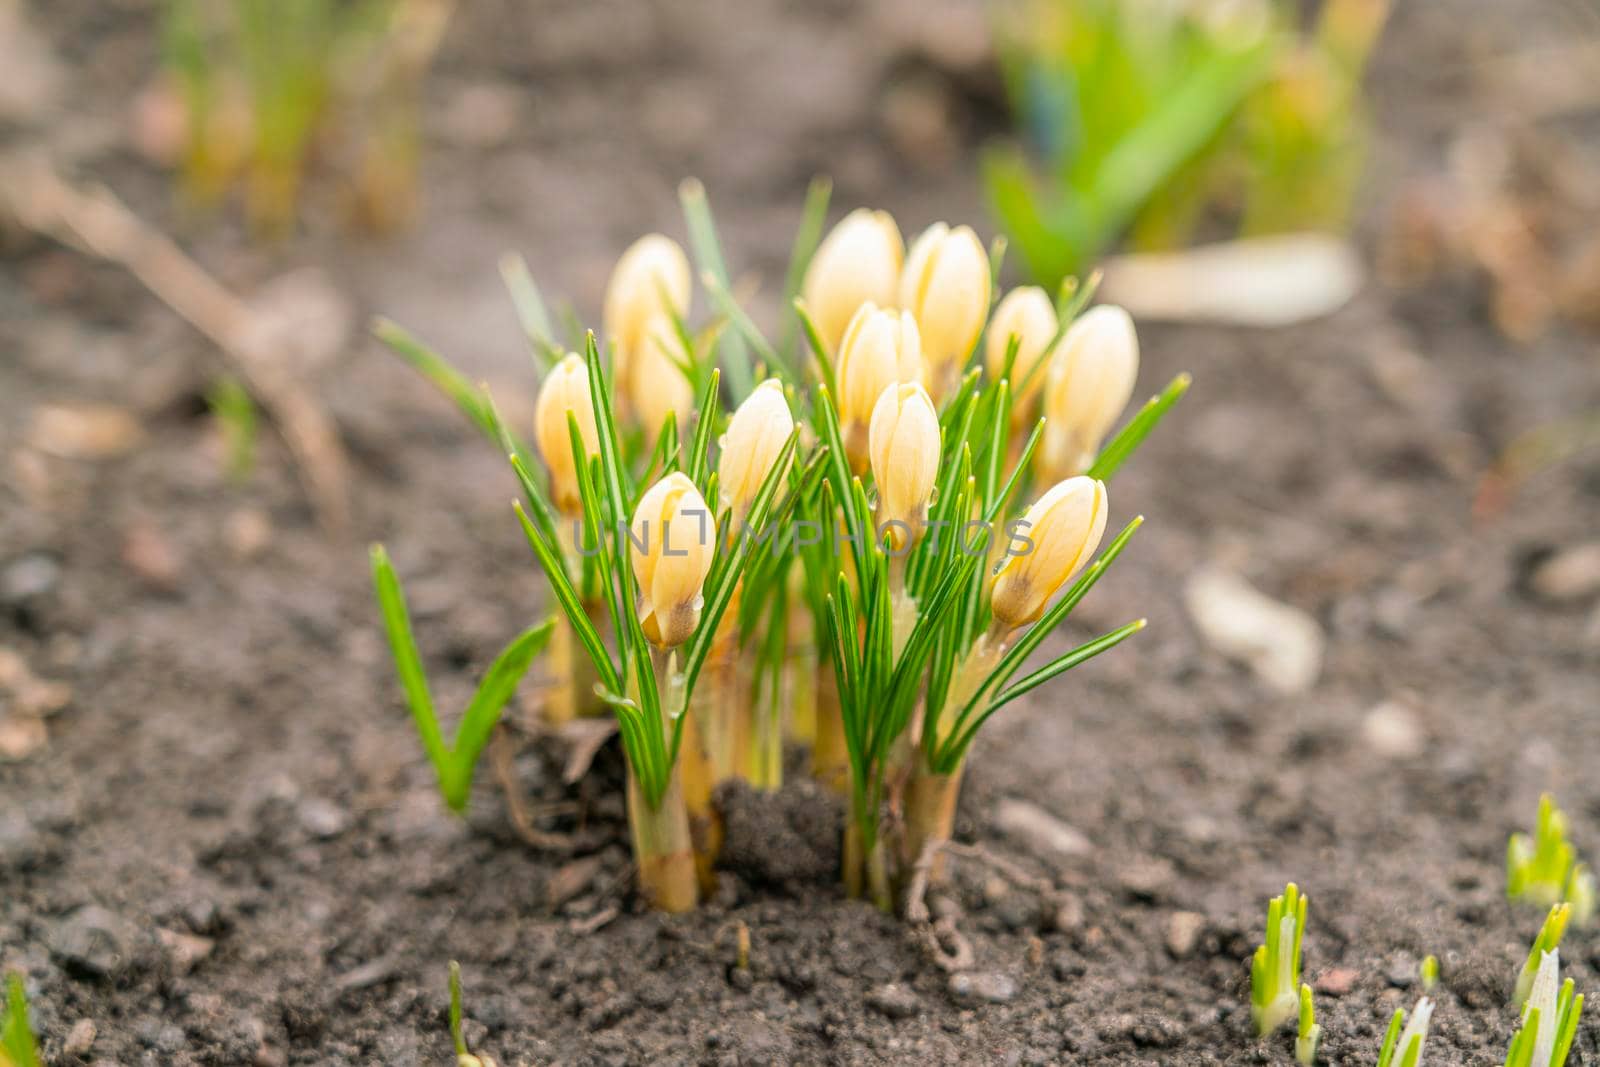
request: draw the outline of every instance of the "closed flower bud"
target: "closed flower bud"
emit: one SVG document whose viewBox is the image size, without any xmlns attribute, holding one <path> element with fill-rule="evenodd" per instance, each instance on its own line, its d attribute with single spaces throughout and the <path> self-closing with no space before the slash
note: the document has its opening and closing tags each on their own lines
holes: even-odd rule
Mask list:
<svg viewBox="0 0 1600 1067">
<path fill-rule="evenodd" d="M 630 370 L 625 386 L 634 418 L 643 429 L 647 440 L 654 443 L 669 414 L 674 414 L 680 437 L 686 419 L 694 406 L 694 390 L 681 365 L 688 361 L 681 339 L 671 319 L 664 313 L 657 313 L 647 321 L 641 334 L 640 344 L 630 356 Z"/>
<path fill-rule="evenodd" d="M 731 508 L 736 522 L 741 520 L 767 477 L 794 428 L 794 421 L 780 382 L 775 378 L 769 378 L 760 384 L 734 413 L 721 443 L 718 479 L 722 508 Z"/>
<path fill-rule="evenodd" d="M 883 306 L 893 306 L 904 254 L 902 238 L 893 218 L 887 212 L 856 209 L 839 222 L 817 248 L 803 279 L 802 296 L 821 339 L 830 353 L 836 352 L 848 325 L 860 305 L 870 302 Z"/>
<path fill-rule="evenodd" d="M 1039 619 L 1051 597 L 1088 562 L 1102 538 L 1107 519 L 1108 501 L 1104 483 L 1080 475 L 1057 483 L 1027 511 L 1026 516 L 1008 529 L 1009 542 L 992 584 L 991 607 L 995 620 L 1012 629 Z"/>
<path fill-rule="evenodd" d="M 895 546 L 901 548 L 909 531 L 913 536 L 924 515 L 937 478 L 941 447 L 940 424 L 930 396 L 919 383 L 902 383 L 886 387 L 875 405 L 870 423 L 869 446 L 871 467 L 877 488 L 880 528 L 891 523 L 905 523 L 909 530 L 894 528 Z"/>
<path fill-rule="evenodd" d="M 974 346 L 988 316 L 990 300 L 990 266 L 985 248 L 969 226 L 953 228 L 941 222 L 928 227 L 911 246 L 899 286 L 899 306 L 913 314 L 921 334 L 924 358 L 935 397 L 940 399 L 954 384 L 965 361 Z"/>
<path fill-rule="evenodd" d="M 612 376 L 614 387 L 620 388 L 626 383 L 633 356 L 639 349 L 651 319 L 658 314 L 676 311 L 680 317 L 687 315 L 691 294 L 691 274 L 689 261 L 678 243 L 660 234 L 649 234 L 637 240 L 621 256 L 608 281 L 603 304 L 603 325 L 606 343 L 615 346 L 615 363 Z"/>
<path fill-rule="evenodd" d="M 569 413 L 575 415 L 587 458 L 599 454 L 599 441 L 586 364 L 577 354 L 569 354 L 549 372 L 538 395 L 535 411 L 535 433 L 537 445 L 549 471 L 556 504 L 564 513 L 575 514 L 581 509 L 581 502 L 568 422 Z"/>
<path fill-rule="evenodd" d="M 1046 427 L 1041 460 L 1052 477 L 1080 473 L 1092 464 L 1107 433 L 1130 400 L 1138 371 L 1138 344 L 1133 322 L 1126 311 L 1114 305 L 1101 305 L 1090 310 L 1070 326 L 1052 359 L 1043 401 Z"/>
<path fill-rule="evenodd" d="M 1018 346 L 1009 376 L 1013 392 L 1013 410 L 1024 416 L 1046 381 L 1046 368 L 1039 365 L 1058 329 L 1058 321 L 1054 306 L 1043 289 L 1034 285 L 1015 288 L 1001 300 L 989 325 L 986 352 L 986 369 L 993 379 L 1005 374 L 1005 361 L 1011 338 L 1018 337 Z"/>
<path fill-rule="evenodd" d="M 900 383 L 922 383 L 924 375 L 918 328 L 910 313 L 881 309 L 869 302 L 861 306 L 851 320 L 840 345 L 835 371 L 839 391 L 838 412 L 849 458 L 857 471 L 864 469 L 867 457 L 866 430 L 877 400 L 888 386 Z"/>
<path fill-rule="evenodd" d="M 714 518 L 694 483 L 682 472 L 672 472 L 646 491 L 634 514 L 630 535 L 631 564 L 640 588 L 640 618 L 646 637 L 659 647 L 675 647 L 689 638 L 698 624 L 702 603 L 702 587 L 711 567 L 715 544 Z"/>
</svg>

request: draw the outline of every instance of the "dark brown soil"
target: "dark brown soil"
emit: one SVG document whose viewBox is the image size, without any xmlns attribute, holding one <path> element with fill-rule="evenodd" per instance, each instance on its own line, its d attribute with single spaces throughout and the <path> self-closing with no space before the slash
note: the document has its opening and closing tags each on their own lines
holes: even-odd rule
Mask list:
<svg viewBox="0 0 1600 1067">
<path fill-rule="evenodd" d="M 370 341 L 324 372 L 321 387 L 355 458 L 356 537 L 332 543 L 314 525 L 280 447 L 268 437 L 250 481 L 231 485 L 202 404 L 207 349 L 123 275 L 51 246 L 21 242 L 0 267 L 0 642 L 73 693 L 42 751 L 0 767 L 0 963 L 24 971 L 50 1064 L 446 1064 L 446 961 L 462 961 L 469 1042 L 503 1064 L 1291 1063 L 1289 1035 L 1258 1043 L 1249 1033 L 1247 967 L 1270 895 L 1294 878 L 1312 895 L 1306 973 L 1319 986 L 1325 1063 L 1371 1064 L 1390 1012 L 1416 999 L 1416 961 L 1434 952 L 1443 970 L 1429 1063 L 1496 1065 L 1514 1026 L 1506 994 L 1540 917 L 1502 900 L 1505 834 L 1531 821 L 1540 790 L 1556 791 L 1586 855 L 1600 851 L 1600 648 L 1593 596 L 1557 606 L 1526 591 L 1529 561 L 1594 536 L 1600 516 L 1600 459 L 1590 452 L 1538 476 L 1491 522 L 1470 515 L 1479 476 L 1514 434 L 1600 402 L 1594 341 L 1559 330 L 1519 349 L 1493 331 L 1476 281 L 1455 276 L 1398 294 L 1375 283 L 1333 319 L 1277 332 L 1148 327 L 1142 388 L 1189 368 L 1197 386 L 1115 486 L 1117 513 L 1148 515 L 1147 528 L 1078 615 L 1083 632 L 1147 613 L 1150 631 L 997 720 L 976 749 L 958 834 L 995 858 L 956 860 L 954 890 L 932 902 L 971 943 L 972 967 L 949 976 L 908 928 L 840 895 L 805 804 L 737 804 L 738 858 L 714 904 L 685 919 L 643 914 L 629 894 L 615 752 L 604 751 L 586 783 L 563 789 L 557 746 L 521 736 L 513 773 L 546 831 L 576 834 L 574 854 L 520 843 L 486 764 L 469 822 L 444 812 L 400 699 L 368 585 L 364 544 L 385 540 L 406 580 L 439 704 L 458 709 L 499 645 L 540 611 L 541 583 L 505 505 L 513 490 L 502 464 L 433 392 Z M 318 233 L 263 254 L 230 229 L 186 230 L 159 175 L 126 147 L 125 106 L 155 54 L 150 4 L 63 1 L 37 6 L 39 26 L 70 67 L 66 114 L 46 135 L 80 142 L 79 160 L 244 292 L 291 266 L 324 265 L 362 314 L 390 313 L 493 382 L 508 409 L 530 382 L 494 260 L 513 247 L 590 319 L 612 259 L 639 232 L 681 233 L 673 189 L 683 174 L 705 178 L 735 267 L 763 274 L 768 311 L 807 179 L 831 170 L 836 204 L 890 207 L 910 231 L 935 218 L 982 220 L 970 146 L 995 120 L 985 78 L 949 65 L 969 5 L 725 3 L 467 3 L 429 91 L 428 209 L 417 232 L 381 246 Z M 1558 41 L 1584 23 L 1577 3 L 1402 2 L 1374 72 L 1381 134 L 1362 242 L 1371 251 L 1400 183 L 1435 172 L 1476 105 L 1464 87 L 1485 55 Z M 1217 561 L 1315 616 L 1329 637 L 1322 679 L 1307 695 L 1279 697 L 1200 642 L 1181 604 L 1185 577 Z M 24 443 L 37 405 L 88 400 L 131 406 L 145 425 L 143 446 L 104 463 L 49 459 Z M 1055 861 L 994 830 L 994 812 L 1010 798 L 1038 804 L 1087 836 L 1091 851 Z M 891 80 L 909 77 L 947 103 L 954 154 L 898 128 L 880 103 Z M 1387 700 L 1408 705 L 1427 740 L 1422 756 L 1385 758 L 1362 733 L 1367 711 Z M 1568 972 L 1593 993 L 1600 962 L 1593 930 L 1572 930 L 1562 951 Z M 513 122 L 496 131 L 483 88 L 512 92 Z M 1596 1059 L 1600 1026 L 1584 1022 L 1573 1062 Z M 737 925 L 750 932 L 749 969 L 733 967 Z M 759 856 L 769 832 L 786 862 Z M 1199 931 L 1174 953 L 1176 925 Z"/>
</svg>

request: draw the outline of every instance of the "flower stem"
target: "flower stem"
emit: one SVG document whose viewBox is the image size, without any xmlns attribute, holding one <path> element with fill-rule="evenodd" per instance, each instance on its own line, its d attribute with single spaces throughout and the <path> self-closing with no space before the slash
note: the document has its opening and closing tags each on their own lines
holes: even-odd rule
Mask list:
<svg viewBox="0 0 1600 1067">
<path fill-rule="evenodd" d="M 849 789 L 851 769 L 836 675 L 832 663 L 820 662 L 816 669 L 815 735 L 812 752 L 812 774 L 817 781 L 840 797 L 846 795 Z"/>
<path fill-rule="evenodd" d="M 861 811 L 863 807 L 872 808 L 863 797 L 853 806 L 857 809 L 847 823 L 845 830 L 843 856 L 843 878 L 848 896 L 857 899 L 867 896 L 882 912 L 893 913 L 893 895 L 890 883 L 886 850 L 881 836 L 877 833 L 875 810 Z"/>
<path fill-rule="evenodd" d="M 670 735 L 673 723 L 679 715 L 685 716 L 680 752 L 672 773 L 681 793 L 681 802 L 685 810 L 694 871 L 701 892 L 711 894 L 716 883 L 714 869 L 724 836 L 722 820 L 713 803 L 713 793 L 716 781 L 712 773 L 701 725 L 700 707 L 685 707 L 684 678 L 673 651 L 652 647 L 651 654 L 661 696 L 664 727 Z"/>
<path fill-rule="evenodd" d="M 930 846 L 938 847 L 951 838 L 965 761 L 961 761 L 950 774 L 934 773 L 924 757 L 919 759 L 907 787 L 905 798 L 906 834 L 904 860 L 906 870 L 912 869 L 920 860 L 924 849 Z M 943 853 L 936 853 L 929 868 L 929 881 L 934 884 L 943 882 L 945 874 Z"/>
<path fill-rule="evenodd" d="M 676 766 L 671 772 L 667 789 L 657 807 L 652 809 L 631 767 L 627 779 L 627 806 L 641 892 L 652 908 L 676 914 L 692 910 L 698 902 L 699 886 L 682 781 Z"/>
</svg>

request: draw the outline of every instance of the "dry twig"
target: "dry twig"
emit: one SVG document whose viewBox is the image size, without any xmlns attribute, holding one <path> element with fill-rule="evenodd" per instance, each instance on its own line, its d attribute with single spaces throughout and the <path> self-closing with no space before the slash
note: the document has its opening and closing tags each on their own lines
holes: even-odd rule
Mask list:
<svg viewBox="0 0 1600 1067">
<path fill-rule="evenodd" d="M 349 526 L 346 456 L 331 418 L 299 381 L 286 371 L 282 352 L 269 345 L 272 333 L 249 306 L 232 294 L 165 236 L 142 221 L 104 186 L 74 187 L 38 156 L 0 158 L 0 217 L 14 219 L 21 227 L 126 269 L 153 294 L 215 344 L 254 397 L 271 416 L 295 460 L 299 475 L 320 521 L 331 534 L 342 534 Z"/>
</svg>

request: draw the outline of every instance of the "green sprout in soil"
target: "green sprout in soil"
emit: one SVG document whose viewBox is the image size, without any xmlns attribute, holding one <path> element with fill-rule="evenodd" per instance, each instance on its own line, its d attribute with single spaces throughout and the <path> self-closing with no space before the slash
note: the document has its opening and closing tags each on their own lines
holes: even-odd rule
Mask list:
<svg viewBox="0 0 1600 1067">
<path fill-rule="evenodd" d="M 1514 901 L 1527 901 L 1545 908 L 1562 900 L 1573 904 L 1573 919 L 1581 926 L 1585 925 L 1594 915 L 1596 893 L 1594 877 L 1586 865 L 1578 861 L 1576 847 L 1567 839 L 1567 819 L 1548 793 L 1540 798 L 1535 834 L 1512 833 L 1507 846 L 1507 896 Z"/>
<path fill-rule="evenodd" d="M 1437 957 L 1430 954 L 1424 958 L 1420 966 L 1420 978 L 1424 991 L 1431 991 L 1437 986 L 1439 978 L 1439 965 Z"/>
<path fill-rule="evenodd" d="M 1311 987 L 1307 984 L 1301 984 L 1300 991 L 1297 1038 L 1295 1044 L 1295 1058 L 1298 1063 L 1309 1067 L 1315 1062 L 1322 1035 L 1322 1028 L 1315 1021 L 1313 995 Z"/>
<path fill-rule="evenodd" d="M 1418 1067 L 1422 1062 L 1422 1057 L 1434 1008 L 1434 1001 L 1422 996 L 1414 1007 L 1408 1021 L 1404 1009 L 1397 1009 L 1392 1017 L 1380 1050 L 1377 1067 Z"/>
<path fill-rule="evenodd" d="M 1125 233 L 1143 249 L 1179 245 L 1219 208 L 1232 212 L 1245 235 L 1343 228 L 1362 167 L 1367 137 L 1361 85 L 1369 57 L 1388 15 L 1389 0 L 1328 0 L 1309 29 L 1302 29 L 1300 5 L 1286 1 L 1203 12 L 1197 5 L 1175 5 L 1157 12 L 1111 0 L 1009 0 L 1000 4 L 995 34 L 1008 96 L 1028 152 L 1018 145 L 992 150 L 983 159 L 984 184 L 993 209 L 1036 278 L 1047 286 L 1084 269 Z"/>
<path fill-rule="evenodd" d="M 301 212 L 306 177 L 315 169 L 336 174 L 348 216 L 362 225 L 381 230 L 405 221 L 414 210 L 421 82 L 448 20 L 453 0 L 231 0 L 166 0 L 163 34 L 164 77 L 146 106 L 168 121 L 150 124 L 161 142 L 150 147 L 178 158 L 186 197 L 201 208 L 212 207 L 237 188 L 242 190 L 248 221 L 257 233 L 275 237 L 290 229 Z"/>
<path fill-rule="evenodd" d="M 1525 1005 L 1532 989 L 1544 954 L 1556 951 L 1566 930 L 1571 914 L 1571 905 L 1563 904 L 1552 905 L 1531 947 L 1524 965 L 1517 979 L 1512 1002 L 1520 1008 Z"/>
<path fill-rule="evenodd" d="M 1297 1016 L 1301 1003 L 1298 991 L 1300 986 L 1302 944 L 1309 899 L 1301 894 L 1296 884 L 1288 883 L 1282 895 L 1272 898 L 1267 915 L 1264 944 L 1257 949 L 1252 961 L 1251 1014 L 1258 1036 L 1265 1036 Z"/>
<path fill-rule="evenodd" d="M 259 419 L 255 404 L 246 388 L 235 378 L 223 377 L 207 393 L 206 400 L 223 440 L 226 472 L 234 482 L 244 482 L 254 468 Z"/>
<path fill-rule="evenodd" d="M 462 1023 L 462 1004 L 460 964 L 452 959 L 449 964 L 449 1005 L 448 1024 L 458 1067 L 496 1067 L 495 1061 L 486 1056 L 482 1057 L 471 1054 L 463 1036 Z"/>
<path fill-rule="evenodd" d="M 7 981 L 7 994 L 4 1013 L 0 1017 L 0 1067 L 42 1067 L 29 1019 L 28 1006 L 21 976 L 13 973 Z"/>
<path fill-rule="evenodd" d="M 466 811 L 476 764 L 504 709 L 532 661 L 548 641 L 554 624 L 548 621 L 523 632 L 502 651 L 486 673 L 461 720 L 452 744 L 445 742 L 428 687 L 426 676 L 412 631 L 402 587 L 382 544 L 370 549 L 373 578 L 387 636 L 404 691 L 425 751 L 437 772 L 440 790 L 448 806 L 458 814 Z"/>
<path fill-rule="evenodd" d="M 1505 1067 L 1564 1067 L 1574 1042 L 1585 997 L 1576 994 L 1573 980 L 1569 977 L 1562 983 L 1559 978 L 1559 954 L 1554 948 L 1539 953 L 1539 961 L 1527 1000 L 1522 1009 L 1521 1025 L 1511 1042 L 1506 1055 Z"/>
</svg>

